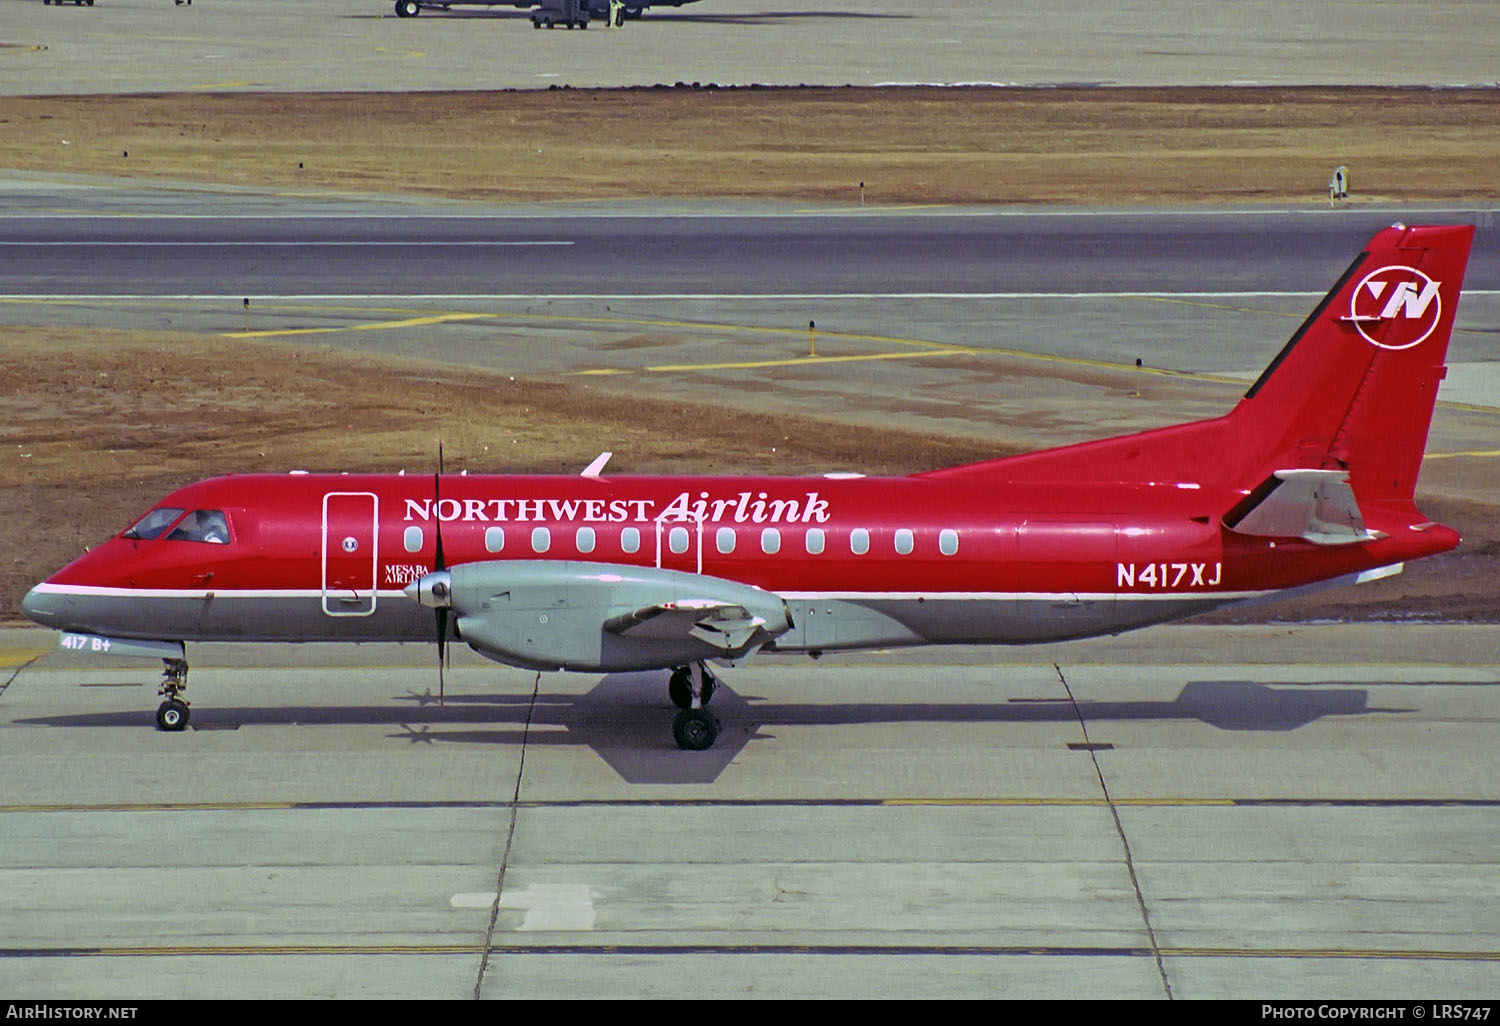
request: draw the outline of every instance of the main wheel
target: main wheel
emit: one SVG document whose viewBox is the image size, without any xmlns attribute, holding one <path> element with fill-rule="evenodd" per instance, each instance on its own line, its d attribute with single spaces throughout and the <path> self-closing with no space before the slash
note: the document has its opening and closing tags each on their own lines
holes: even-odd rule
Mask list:
<svg viewBox="0 0 1500 1026">
<path fill-rule="evenodd" d="M 407 18 L 417 16 L 420 12 L 421 8 L 417 0 L 398 0 L 395 4 L 395 11 L 399 17 Z"/>
<path fill-rule="evenodd" d="M 703 751 L 712 747 L 720 731 L 720 726 L 717 720 L 705 709 L 688 709 L 679 712 L 674 722 L 674 738 L 681 749 L 692 751 Z"/>
<path fill-rule="evenodd" d="M 159 729 L 168 732 L 177 732 L 185 729 L 189 719 L 189 707 L 182 701 L 175 699 L 168 699 L 159 706 L 156 714 L 156 718 Z"/>
</svg>

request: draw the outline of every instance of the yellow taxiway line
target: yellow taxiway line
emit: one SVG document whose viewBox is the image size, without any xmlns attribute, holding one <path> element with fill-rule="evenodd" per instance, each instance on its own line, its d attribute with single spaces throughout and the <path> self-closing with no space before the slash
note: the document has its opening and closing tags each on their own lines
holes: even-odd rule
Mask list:
<svg viewBox="0 0 1500 1026">
<path fill-rule="evenodd" d="M 223 333 L 221 337 L 233 339 L 252 339 L 361 331 L 376 331 L 433 325 L 443 323 L 481 319 L 490 315 L 479 313 L 450 313 L 437 315 L 410 318 L 397 321 L 385 321 L 333 327 L 259 330 Z"/>
</svg>

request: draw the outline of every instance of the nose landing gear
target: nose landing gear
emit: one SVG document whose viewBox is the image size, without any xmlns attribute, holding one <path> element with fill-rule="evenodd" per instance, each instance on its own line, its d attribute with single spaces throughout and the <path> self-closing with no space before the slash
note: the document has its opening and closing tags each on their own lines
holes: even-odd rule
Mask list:
<svg viewBox="0 0 1500 1026">
<path fill-rule="evenodd" d="M 185 659 L 164 658 L 164 677 L 157 694 L 167 697 L 157 709 L 156 720 L 159 729 L 168 732 L 177 732 L 186 729 L 190 714 L 188 702 L 179 696 L 187 685 L 188 664 Z"/>
</svg>

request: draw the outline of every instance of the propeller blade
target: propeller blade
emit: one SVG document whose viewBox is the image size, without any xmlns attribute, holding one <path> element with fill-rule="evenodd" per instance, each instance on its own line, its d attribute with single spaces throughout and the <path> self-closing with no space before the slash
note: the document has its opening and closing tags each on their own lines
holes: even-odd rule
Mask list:
<svg viewBox="0 0 1500 1026">
<path fill-rule="evenodd" d="M 435 531 L 436 535 L 434 572 L 442 571 L 446 569 L 442 535 L 442 529 L 440 484 L 443 471 L 443 449 L 441 440 L 438 442 L 438 464 L 434 479 Z M 446 650 L 447 616 L 447 607 L 443 605 L 436 608 L 437 637 L 439 662 L 440 707 L 445 706 L 445 676 L 444 669 Z"/>
<path fill-rule="evenodd" d="M 440 704 L 443 699 L 444 678 L 443 671 L 448 662 L 447 636 L 449 632 L 449 612 L 452 607 L 452 584 L 450 572 L 445 570 L 431 572 L 412 582 L 403 591 L 407 598 L 434 610 L 436 623 L 440 678 Z"/>
<path fill-rule="evenodd" d="M 434 478 L 434 499 L 436 539 L 435 565 L 434 570 L 441 570 L 446 569 L 443 546 L 442 530 L 440 483 L 443 470 L 443 451 L 441 441 L 438 448 L 438 468 Z"/>
<path fill-rule="evenodd" d="M 440 707 L 445 706 L 445 691 L 444 672 L 446 649 L 447 607 L 440 607 L 435 610 L 437 616 L 439 669 L 440 697 Z"/>
</svg>

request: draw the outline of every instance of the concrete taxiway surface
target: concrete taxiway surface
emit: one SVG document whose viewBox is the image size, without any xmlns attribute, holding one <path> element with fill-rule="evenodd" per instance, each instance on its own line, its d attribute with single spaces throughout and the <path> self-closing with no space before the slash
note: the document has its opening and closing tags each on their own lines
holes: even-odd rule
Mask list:
<svg viewBox="0 0 1500 1026">
<path fill-rule="evenodd" d="M 430 647 L 192 647 L 192 729 L 173 736 L 152 729 L 155 671 L 147 662 L 102 664 L 58 651 L 48 631 L 0 633 L 0 991 L 32 997 L 167 997 L 994 996 L 1327 998 L 1490 997 L 1500 954 L 1500 779 L 1493 759 L 1500 678 L 1494 627 L 1163 628 L 1115 639 L 1036 649 L 873 654 L 821 662 L 762 660 L 731 673 L 714 704 L 725 734 L 707 754 L 676 750 L 662 681 L 651 675 L 531 675 L 457 653 L 440 707 Z"/>
<path fill-rule="evenodd" d="M 619 30 L 533 32 L 526 13 L 505 7 L 470 7 L 398 20 L 389 0 L 204 0 L 177 7 L 159 0 L 100 0 L 88 9 L 9 0 L 0 10 L 0 93 L 27 95 L 194 90 L 430 90 L 626 86 L 677 83 L 870 85 L 888 83 L 1109 84 L 1495 84 L 1494 41 L 1500 37 L 1500 7 L 1480 0 L 1431 0 L 1422 4 L 1338 0 L 1207 5 L 1193 0 L 1125 0 L 1109 4 L 1028 0 L 1001 5 L 975 0 L 886 0 L 877 6 L 810 4 L 802 0 L 707 0 L 679 10 L 655 9 Z"/>
</svg>

